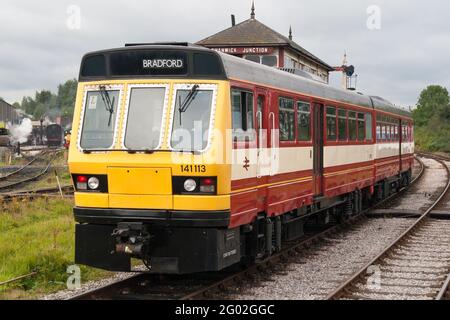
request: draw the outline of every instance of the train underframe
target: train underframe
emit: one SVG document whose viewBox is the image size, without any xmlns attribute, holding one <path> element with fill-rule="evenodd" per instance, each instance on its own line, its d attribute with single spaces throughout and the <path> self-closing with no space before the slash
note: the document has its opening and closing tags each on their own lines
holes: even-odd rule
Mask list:
<svg viewBox="0 0 450 320">
<path fill-rule="evenodd" d="M 378 182 L 373 186 L 334 198 L 318 197 L 312 205 L 303 207 L 276 217 L 269 217 L 264 213 L 259 213 L 252 224 L 242 226 L 229 230 L 230 212 L 200 212 L 75 208 L 74 212 L 76 221 L 76 263 L 87 265 L 113 271 L 131 271 L 131 258 L 141 259 L 151 272 L 165 274 L 185 274 L 201 272 L 218 271 L 239 263 L 251 263 L 265 258 L 283 249 L 285 245 L 302 237 L 307 223 L 319 227 L 324 226 L 333 221 L 343 222 L 375 203 L 382 200 L 410 184 L 412 172 L 410 170 Z"/>
</svg>

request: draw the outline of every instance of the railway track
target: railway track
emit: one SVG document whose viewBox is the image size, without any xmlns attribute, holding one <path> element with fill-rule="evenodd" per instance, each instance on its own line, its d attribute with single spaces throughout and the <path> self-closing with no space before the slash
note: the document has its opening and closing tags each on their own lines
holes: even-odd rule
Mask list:
<svg viewBox="0 0 450 320">
<path fill-rule="evenodd" d="M 60 198 L 62 193 L 65 198 L 72 197 L 74 190 L 72 185 L 65 185 L 61 187 L 61 193 L 58 187 L 43 188 L 41 189 L 16 191 L 9 193 L 0 193 L 0 200 L 5 203 L 6 202 L 10 202 L 14 200 L 20 200 L 25 199 L 29 200 L 39 198 L 53 198 L 51 197 Z"/>
<path fill-rule="evenodd" d="M 278 272 L 275 267 L 280 264 L 289 264 L 291 260 L 298 256 L 307 249 L 324 240 L 346 229 L 351 228 L 366 217 L 363 215 L 374 208 L 369 208 L 346 223 L 333 226 L 310 235 L 292 244 L 286 249 L 270 257 L 263 261 L 246 268 L 233 269 L 217 274 L 207 274 L 178 277 L 151 275 L 153 274 L 139 273 L 125 280 L 121 280 L 93 290 L 75 296 L 69 299 L 75 300 L 116 299 L 173 299 L 184 300 L 203 299 L 214 296 L 214 293 L 226 291 L 227 289 L 246 282 L 257 281 L 258 275 L 263 275 L 268 272 Z M 391 196 L 376 205 L 376 207 L 399 196 L 408 189 L 402 189 L 399 193 Z M 425 169 L 423 164 L 419 161 L 421 169 L 417 176 L 412 182 L 412 184 L 416 183 L 423 175 Z"/>
<path fill-rule="evenodd" d="M 49 170 L 53 158 L 58 151 L 45 151 L 40 154 L 36 156 L 30 161 L 26 164 L 20 168 L 12 172 L 0 177 L 0 194 L 11 192 L 23 185 L 36 180 L 46 174 Z"/>
<path fill-rule="evenodd" d="M 411 226 L 376 257 L 355 273 L 338 288 L 328 295 L 327 299 L 378 300 L 387 299 L 392 300 L 396 299 L 407 300 L 429 300 L 433 299 L 440 300 L 449 297 L 450 267 L 450 220 L 431 219 L 431 213 L 448 197 L 450 185 L 450 176 L 449 163 L 444 162 L 441 158 L 428 155 L 424 155 L 440 163 L 447 173 L 447 184 L 441 193 Z"/>
</svg>

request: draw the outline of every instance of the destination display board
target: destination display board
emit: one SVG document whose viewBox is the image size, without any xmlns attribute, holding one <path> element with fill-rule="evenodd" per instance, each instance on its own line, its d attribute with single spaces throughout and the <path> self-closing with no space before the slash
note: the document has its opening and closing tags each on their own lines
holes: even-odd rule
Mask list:
<svg viewBox="0 0 450 320">
<path fill-rule="evenodd" d="M 225 76 L 221 60 L 216 53 L 210 52 L 187 50 L 134 50 L 130 48 L 126 50 L 111 51 L 102 53 L 94 53 L 83 58 L 80 74 L 80 82 L 85 78 L 150 77 L 161 77 L 165 76 L 190 77 L 213 76 L 221 78 Z"/>
</svg>

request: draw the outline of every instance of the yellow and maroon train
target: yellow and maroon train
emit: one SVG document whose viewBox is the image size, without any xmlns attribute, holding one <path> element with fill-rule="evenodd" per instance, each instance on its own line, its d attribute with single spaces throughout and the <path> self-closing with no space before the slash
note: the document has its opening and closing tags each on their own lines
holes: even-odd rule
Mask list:
<svg viewBox="0 0 450 320">
<path fill-rule="evenodd" d="M 69 158 L 69 165 L 75 187 L 76 262 L 109 270 L 130 271 L 131 258 L 140 258 L 152 272 L 178 274 L 220 270 L 244 260 L 262 259 L 282 249 L 284 243 L 302 237 L 305 222 L 312 218 L 325 223 L 331 218 L 343 220 L 360 211 L 365 204 L 383 198 L 410 183 L 414 149 L 412 117 L 409 113 L 382 99 L 339 89 L 283 71 L 192 45 L 133 45 L 122 48 L 95 52 L 84 55 L 81 66 Z"/>
</svg>

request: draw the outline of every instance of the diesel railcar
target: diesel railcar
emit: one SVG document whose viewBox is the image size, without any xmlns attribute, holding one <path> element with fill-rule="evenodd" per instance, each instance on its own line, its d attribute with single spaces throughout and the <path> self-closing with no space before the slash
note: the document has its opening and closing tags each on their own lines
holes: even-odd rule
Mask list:
<svg viewBox="0 0 450 320">
<path fill-rule="evenodd" d="M 330 218 L 344 220 L 360 211 L 364 204 L 381 199 L 410 183 L 414 149 L 413 122 L 410 113 L 383 99 L 342 90 L 276 69 L 196 46 L 164 45 L 140 45 L 89 53 L 82 58 L 69 156 L 69 165 L 75 187 L 76 263 L 117 271 L 130 271 L 131 258 L 141 259 L 151 272 L 179 274 L 220 270 L 243 261 L 256 261 L 282 249 L 284 244 L 303 236 L 305 222 L 313 218 L 325 224 Z"/>
</svg>

